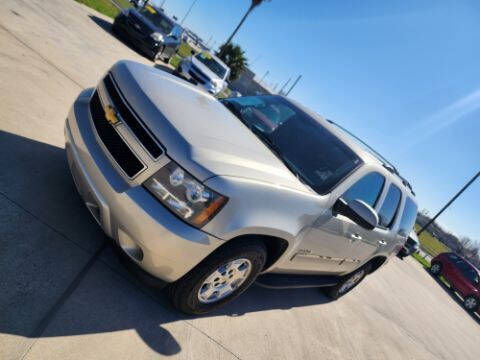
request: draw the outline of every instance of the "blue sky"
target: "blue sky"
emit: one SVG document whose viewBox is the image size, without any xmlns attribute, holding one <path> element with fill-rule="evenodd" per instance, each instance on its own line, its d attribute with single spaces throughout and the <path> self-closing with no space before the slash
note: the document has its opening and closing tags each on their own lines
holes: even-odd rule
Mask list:
<svg viewBox="0 0 480 360">
<path fill-rule="evenodd" d="M 365 140 L 395 164 L 403 175 L 410 180 L 417 194 L 420 209 L 427 208 L 433 215 L 468 180 L 480 169 L 480 20 L 480 3 L 475 0 L 361 0 L 307 0 L 301 1 L 273 0 L 262 5 L 252 13 L 234 40 L 244 48 L 250 61 L 256 59 L 251 68 L 260 77 L 268 70 L 267 82 L 283 84 L 288 78 L 303 74 L 302 79 L 290 96 L 321 114 L 338 122 Z M 249 6 L 250 0 L 198 0 L 184 25 L 191 28 L 207 41 L 212 36 L 217 45 L 224 42 Z M 439 219 L 440 223 L 453 232 L 480 240 L 480 222 L 477 218 L 480 193 L 479 180 Z M 193 0 L 166 0 L 165 8 L 168 13 L 182 19 Z"/>
</svg>

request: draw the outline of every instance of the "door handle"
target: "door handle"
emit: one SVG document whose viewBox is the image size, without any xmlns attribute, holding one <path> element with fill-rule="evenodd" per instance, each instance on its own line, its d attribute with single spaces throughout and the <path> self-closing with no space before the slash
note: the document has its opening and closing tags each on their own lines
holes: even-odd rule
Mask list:
<svg viewBox="0 0 480 360">
<path fill-rule="evenodd" d="M 349 234 L 349 239 L 350 237 L 351 242 L 359 240 L 362 240 L 362 236 L 360 234 L 356 233 L 357 234 L 351 233 L 353 234 Z"/>
<path fill-rule="evenodd" d="M 384 240 L 379 240 L 378 243 L 380 246 L 384 246 L 388 243 Z"/>
</svg>

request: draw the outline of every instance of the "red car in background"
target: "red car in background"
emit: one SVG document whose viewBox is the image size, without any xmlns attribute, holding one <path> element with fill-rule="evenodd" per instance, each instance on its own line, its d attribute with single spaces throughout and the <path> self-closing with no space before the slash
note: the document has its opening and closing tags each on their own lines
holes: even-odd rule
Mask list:
<svg viewBox="0 0 480 360">
<path fill-rule="evenodd" d="M 476 312 L 480 307 L 480 271 L 474 266 L 466 260 L 459 256 L 453 253 L 442 253 L 431 260 L 430 274 L 437 276 L 442 275 L 450 285 L 452 289 L 459 293 L 464 298 L 464 306 L 467 311 Z"/>
</svg>

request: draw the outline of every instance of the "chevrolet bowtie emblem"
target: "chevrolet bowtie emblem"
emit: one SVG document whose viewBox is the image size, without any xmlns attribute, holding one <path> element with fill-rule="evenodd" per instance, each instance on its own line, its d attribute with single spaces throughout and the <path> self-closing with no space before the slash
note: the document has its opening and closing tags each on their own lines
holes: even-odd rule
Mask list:
<svg viewBox="0 0 480 360">
<path fill-rule="evenodd" d="M 120 122 L 119 121 L 117 114 L 117 113 L 114 107 L 110 105 L 108 105 L 105 110 L 105 116 L 108 122 L 113 125 L 115 125 Z"/>
</svg>

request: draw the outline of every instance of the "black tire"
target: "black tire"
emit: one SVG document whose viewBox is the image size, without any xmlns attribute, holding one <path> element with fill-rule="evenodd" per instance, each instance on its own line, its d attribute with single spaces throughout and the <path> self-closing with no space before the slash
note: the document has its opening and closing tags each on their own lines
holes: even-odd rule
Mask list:
<svg viewBox="0 0 480 360">
<path fill-rule="evenodd" d="M 164 63 L 168 64 L 171 58 L 172 57 L 166 57 L 168 58 L 164 58 L 162 59 Z"/>
<path fill-rule="evenodd" d="M 371 269 L 371 265 L 368 263 L 362 267 L 351 273 L 342 277 L 341 281 L 336 285 L 332 287 L 326 289 L 327 296 L 334 300 L 335 300 L 345 295 L 356 287 L 367 276 Z M 349 280 L 356 276 L 361 273 L 360 277 L 351 288 L 345 289 L 343 287 Z"/>
<path fill-rule="evenodd" d="M 176 282 L 168 286 L 168 295 L 174 307 L 183 312 L 189 314 L 203 314 L 214 310 L 237 297 L 251 285 L 255 280 L 259 272 L 263 269 L 266 259 L 266 249 L 263 242 L 237 240 L 217 250 L 205 259 L 188 273 Z M 251 269 L 246 279 L 231 294 L 216 301 L 207 303 L 200 301 L 199 296 L 199 292 L 204 282 L 212 273 L 223 265 L 237 259 L 248 259 L 251 264 Z"/>
<path fill-rule="evenodd" d="M 430 274 L 434 276 L 439 276 L 441 273 L 442 269 L 442 265 L 440 262 L 434 261 L 436 262 L 432 262 L 429 270 Z"/>
<path fill-rule="evenodd" d="M 480 300 L 477 296 L 473 295 L 469 295 L 464 298 L 464 302 L 463 305 L 466 310 L 472 313 L 476 312 L 480 307 Z M 470 301 L 475 302 L 475 304 L 473 307 L 467 302 Z"/>
</svg>

